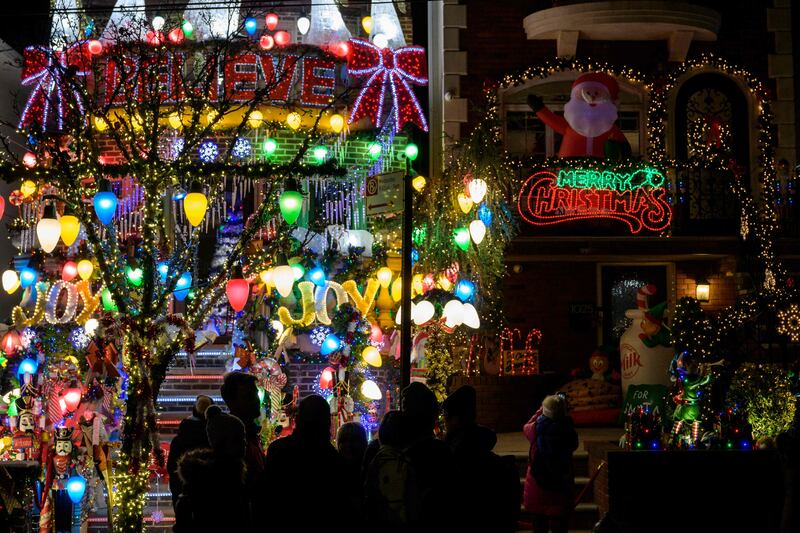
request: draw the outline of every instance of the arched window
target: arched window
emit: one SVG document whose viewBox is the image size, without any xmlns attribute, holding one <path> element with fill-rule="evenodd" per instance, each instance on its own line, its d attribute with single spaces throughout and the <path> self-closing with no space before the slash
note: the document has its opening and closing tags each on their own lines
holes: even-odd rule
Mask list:
<svg viewBox="0 0 800 533">
<path fill-rule="evenodd" d="M 512 156 L 544 158 L 556 156 L 561 142 L 561 136 L 548 127 L 532 112 L 527 104 L 528 95 L 535 94 L 542 97 L 546 105 L 555 113 L 561 114 L 565 103 L 569 100 L 571 85 L 580 72 L 558 72 L 547 78 L 529 80 L 522 85 L 505 89 L 500 96 L 505 126 L 505 146 Z M 634 158 L 646 153 L 646 137 L 645 133 L 646 103 L 645 94 L 638 88 L 619 79 L 620 91 L 618 110 L 619 118 L 617 124 L 629 140 Z"/>
<path fill-rule="evenodd" d="M 694 163 L 678 172 L 676 185 L 678 194 L 675 220 L 683 233 L 729 233 L 737 230 L 736 223 L 738 207 L 729 185 L 733 173 L 723 169 L 732 158 L 743 168 L 750 169 L 751 151 L 748 101 L 739 85 L 732 79 L 720 73 L 705 72 L 690 77 L 678 89 L 671 114 L 674 132 L 671 154 L 677 161 Z"/>
</svg>

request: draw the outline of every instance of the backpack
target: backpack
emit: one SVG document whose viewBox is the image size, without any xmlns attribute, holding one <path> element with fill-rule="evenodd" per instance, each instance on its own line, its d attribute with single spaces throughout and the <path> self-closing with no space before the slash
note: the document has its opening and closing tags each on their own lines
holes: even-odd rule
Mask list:
<svg viewBox="0 0 800 533">
<path fill-rule="evenodd" d="M 382 445 L 368 468 L 366 483 L 366 489 L 368 501 L 368 509 L 373 520 L 390 530 L 395 530 L 416 522 L 420 519 L 422 503 L 421 495 L 417 491 L 416 473 L 413 465 L 404 450 L 393 447 Z"/>
</svg>

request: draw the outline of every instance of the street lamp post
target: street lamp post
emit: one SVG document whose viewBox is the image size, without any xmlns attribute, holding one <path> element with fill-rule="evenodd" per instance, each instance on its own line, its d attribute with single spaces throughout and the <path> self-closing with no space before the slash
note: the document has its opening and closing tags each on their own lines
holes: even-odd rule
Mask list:
<svg viewBox="0 0 800 533">
<path fill-rule="evenodd" d="M 410 142 L 405 148 L 405 173 L 403 181 L 404 190 L 403 205 L 401 291 L 401 335 L 400 339 L 401 353 L 401 387 L 404 388 L 409 385 L 411 377 L 412 320 L 411 315 L 412 258 L 413 201 L 413 194 L 411 170 L 411 164 L 418 154 L 418 147 Z"/>
</svg>

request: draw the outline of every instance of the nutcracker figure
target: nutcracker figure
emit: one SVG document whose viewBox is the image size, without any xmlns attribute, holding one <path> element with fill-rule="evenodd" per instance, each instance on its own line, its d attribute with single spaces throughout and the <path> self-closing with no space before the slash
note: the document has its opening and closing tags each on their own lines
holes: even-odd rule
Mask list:
<svg viewBox="0 0 800 533">
<path fill-rule="evenodd" d="M 67 481 L 75 469 L 73 437 L 73 428 L 54 428 L 54 445 L 45 465 L 45 489 L 42 494 L 40 521 L 40 532 L 70 533 L 72 527 L 72 518 L 73 504 L 66 489 Z"/>
</svg>

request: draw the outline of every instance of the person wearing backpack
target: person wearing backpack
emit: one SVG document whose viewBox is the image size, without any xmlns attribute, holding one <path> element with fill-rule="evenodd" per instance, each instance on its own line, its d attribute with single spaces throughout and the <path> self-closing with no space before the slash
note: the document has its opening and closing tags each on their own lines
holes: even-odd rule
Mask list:
<svg viewBox="0 0 800 533">
<path fill-rule="evenodd" d="M 578 446 L 578 437 L 571 418 L 566 413 L 566 400 L 560 396 L 552 395 L 545 398 L 540 408 L 524 426 L 523 431 L 530 443 L 529 462 L 524 488 L 524 505 L 526 510 L 533 514 L 533 533 L 567 533 L 569 516 L 573 508 L 574 473 L 572 459 L 572 455 Z"/>
</svg>

